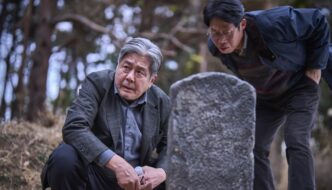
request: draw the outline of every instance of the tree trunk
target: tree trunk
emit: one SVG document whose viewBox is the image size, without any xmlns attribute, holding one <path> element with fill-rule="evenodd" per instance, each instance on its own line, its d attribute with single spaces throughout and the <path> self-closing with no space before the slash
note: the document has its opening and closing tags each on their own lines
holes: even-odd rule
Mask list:
<svg viewBox="0 0 332 190">
<path fill-rule="evenodd" d="M 2 7 L 2 11 L 0 15 L 0 40 L 1 38 L 4 25 L 5 19 L 7 16 L 8 12 L 7 10 L 8 0 L 4 0 L 1 4 L 3 5 L 1 5 Z"/>
<path fill-rule="evenodd" d="M 14 90 L 15 97 L 16 97 L 12 103 L 12 117 L 15 118 L 20 118 L 24 116 L 24 104 L 25 106 L 24 98 L 26 93 L 25 92 L 25 87 L 23 83 L 24 77 L 24 70 L 26 66 L 27 58 L 27 50 L 29 43 L 32 13 L 33 3 L 34 0 L 30 0 L 29 3 L 28 7 L 26 8 L 26 12 L 24 17 L 23 20 L 23 32 L 24 36 L 23 41 L 23 45 L 22 60 L 18 73 L 18 83 L 15 89 Z"/>
<path fill-rule="evenodd" d="M 4 85 L 3 92 L 1 100 L 0 114 L 0 118 L 5 118 L 5 114 L 7 106 L 6 102 L 5 101 L 5 96 L 7 88 L 9 88 L 8 84 L 9 78 L 10 64 L 11 63 L 7 62 L 7 58 L 5 59 L 6 61 L 5 60 L 6 69 L 4 78 L 3 87 Z M 7 56 L 8 57 L 10 57 L 11 53 L 11 51 L 10 51 Z"/>
<path fill-rule="evenodd" d="M 29 104 L 27 112 L 27 119 L 30 121 L 37 121 L 40 116 L 46 111 L 45 103 L 46 97 L 46 84 L 49 64 L 49 60 L 51 53 L 51 38 L 53 27 L 51 20 L 56 6 L 56 1 L 50 0 L 41 0 L 38 12 L 38 16 L 39 20 L 38 25 L 36 32 L 36 38 L 37 46 L 33 56 L 33 63 L 32 68 L 30 73 L 29 88 Z"/>
<path fill-rule="evenodd" d="M 199 54 L 201 58 L 200 68 L 200 72 L 207 72 L 208 68 L 207 57 L 208 50 L 207 52 L 207 47 L 206 43 L 201 42 L 199 45 Z"/>
<path fill-rule="evenodd" d="M 151 25 L 153 25 L 153 11 L 142 11 L 142 15 L 141 17 L 142 19 L 140 24 L 138 28 L 138 32 L 141 32 L 151 28 Z M 143 2 L 144 2 L 142 6 L 142 10 L 153 10 L 154 5 L 153 1 L 144 0 Z"/>
<path fill-rule="evenodd" d="M 10 86 L 11 82 L 10 80 L 11 64 L 11 56 L 15 53 L 15 49 L 17 45 L 16 23 L 19 21 L 20 1 L 14 1 L 13 3 L 15 8 L 11 11 L 13 12 L 8 12 L 5 9 L 1 14 L 1 19 L 0 23 L 1 31 L 2 33 L 2 28 L 7 16 L 11 16 L 14 18 L 10 19 L 9 19 L 12 23 L 8 24 L 10 25 L 9 30 L 11 31 L 5 31 L 11 33 L 13 37 L 12 44 L 12 45 L 9 49 L 8 53 L 5 58 L 4 60 L 6 67 L 5 75 L 3 84 L 4 88 L 0 104 L 1 104 L 0 111 L 0 117 L 5 118 L 5 114 L 7 107 L 7 105 L 5 101 L 5 94 L 9 87 L 14 88 L 13 85 Z M 4 1 L 3 5 L 6 6 L 7 1 Z M 12 100 L 16 97 L 12 95 Z M 4 15 L 3 12 L 6 12 Z"/>
<path fill-rule="evenodd" d="M 6 107 L 5 96 L 6 87 L 8 79 L 8 75 L 9 63 L 8 64 L 5 60 L 6 70 L 4 74 L 3 83 L 3 92 L 0 97 L 1 97 L 0 102 L 0 117 L 3 118 L 4 118 L 5 111 Z M 1 3 L 2 9 L 2 11 L 0 15 L 0 41 L 1 39 L 2 33 L 5 20 L 5 19 L 7 16 L 7 6 L 8 2 L 9 1 L 5 0 Z"/>
</svg>

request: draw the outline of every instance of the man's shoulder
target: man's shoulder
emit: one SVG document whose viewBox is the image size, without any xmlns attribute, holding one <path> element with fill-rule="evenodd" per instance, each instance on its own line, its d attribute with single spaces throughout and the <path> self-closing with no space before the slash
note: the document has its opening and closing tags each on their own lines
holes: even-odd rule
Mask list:
<svg viewBox="0 0 332 190">
<path fill-rule="evenodd" d="M 264 10 L 258 10 L 254 11 L 246 12 L 246 16 L 249 17 L 254 18 L 256 22 L 260 23 L 261 24 L 271 24 L 271 26 L 276 26 L 276 22 L 278 25 L 281 21 L 281 23 L 285 22 L 287 23 L 295 19 L 297 19 L 297 21 L 301 21 L 302 17 L 308 16 L 312 16 L 311 14 L 315 13 L 319 13 L 319 10 L 315 8 L 295 8 L 291 6 L 278 6 L 270 9 Z M 303 15 L 301 16 L 298 15 Z"/>
<path fill-rule="evenodd" d="M 152 85 L 150 89 L 148 91 L 148 101 L 152 101 L 169 103 L 170 102 L 170 98 L 169 97 L 161 88 L 156 85 Z"/>
<path fill-rule="evenodd" d="M 275 17 L 275 16 L 288 14 L 290 10 L 294 10 L 294 8 L 290 6 L 278 6 L 270 9 L 262 10 L 257 10 L 246 12 L 247 17 L 248 16 L 252 16 L 257 18 L 261 18 L 265 16 L 270 16 L 270 15 Z"/>
<path fill-rule="evenodd" d="M 148 96 L 147 100 L 149 105 L 151 105 L 154 107 L 159 107 L 161 111 L 160 113 L 166 116 L 167 115 L 168 115 L 171 109 L 171 102 L 170 98 L 162 89 L 155 85 L 152 85 L 147 94 Z"/>
<path fill-rule="evenodd" d="M 108 70 L 104 70 L 93 72 L 87 75 L 86 79 L 91 83 L 98 89 L 103 89 L 107 91 L 112 85 L 114 77 L 114 71 L 107 69 Z"/>
<path fill-rule="evenodd" d="M 249 12 L 246 13 L 246 17 L 251 26 L 251 27 L 248 28 L 256 28 L 262 36 L 265 42 L 269 42 L 270 43 L 277 40 L 282 41 L 286 41 L 288 40 L 284 40 L 289 38 L 288 33 L 293 31 L 292 30 L 292 16 L 294 8 L 289 6 L 281 6 L 266 10 L 261 10 Z"/>
<path fill-rule="evenodd" d="M 149 93 L 153 94 L 158 97 L 163 98 L 165 97 L 168 98 L 168 96 L 161 88 L 154 84 L 153 84 L 149 90 Z"/>
<path fill-rule="evenodd" d="M 107 70 L 104 70 L 93 72 L 87 75 L 87 78 L 90 78 L 96 80 L 111 80 L 113 79 L 114 71 L 109 69 L 105 69 Z"/>
</svg>

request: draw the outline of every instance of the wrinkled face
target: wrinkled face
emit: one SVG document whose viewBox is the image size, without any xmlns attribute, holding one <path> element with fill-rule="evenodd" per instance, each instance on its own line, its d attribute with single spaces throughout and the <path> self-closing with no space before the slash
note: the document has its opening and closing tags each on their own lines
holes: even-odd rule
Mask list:
<svg viewBox="0 0 332 190">
<path fill-rule="evenodd" d="M 244 30 L 246 25 L 246 21 L 244 18 L 240 23 L 238 28 L 234 24 L 225 22 L 218 18 L 213 18 L 210 22 L 210 26 L 208 30 L 208 33 L 211 38 L 213 42 L 220 52 L 224 54 L 228 54 L 240 49 L 242 48 Z"/>
<path fill-rule="evenodd" d="M 156 79 L 156 75 L 151 75 L 150 70 L 150 59 L 146 56 L 139 55 L 135 53 L 131 53 L 124 56 L 117 66 L 115 74 L 115 84 L 119 91 L 119 93 L 122 98 L 130 103 L 138 99 L 142 94 L 148 90 Z"/>
</svg>

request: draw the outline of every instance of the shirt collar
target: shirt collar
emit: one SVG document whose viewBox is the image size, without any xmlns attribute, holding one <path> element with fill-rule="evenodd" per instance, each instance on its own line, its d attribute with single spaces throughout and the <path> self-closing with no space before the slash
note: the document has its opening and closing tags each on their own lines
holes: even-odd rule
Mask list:
<svg viewBox="0 0 332 190">
<path fill-rule="evenodd" d="M 236 51 L 236 53 L 240 56 L 245 56 L 246 54 L 247 45 L 248 41 L 248 37 L 246 32 L 244 32 L 244 41 L 243 45 L 240 50 Z"/>
</svg>

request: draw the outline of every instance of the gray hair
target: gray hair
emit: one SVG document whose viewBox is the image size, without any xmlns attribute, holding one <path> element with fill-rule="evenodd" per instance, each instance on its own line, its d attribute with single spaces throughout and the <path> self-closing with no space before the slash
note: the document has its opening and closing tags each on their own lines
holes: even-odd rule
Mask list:
<svg viewBox="0 0 332 190">
<path fill-rule="evenodd" d="M 137 37 L 136 37 L 127 42 L 121 49 L 118 58 L 118 63 L 121 61 L 124 56 L 130 53 L 136 53 L 143 56 L 147 56 L 151 61 L 150 68 L 151 74 L 157 74 L 161 64 L 162 59 L 162 55 L 161 51 L 158 46 L 157 46 L 149 40 L 145 38 Z"/>
</svg>

